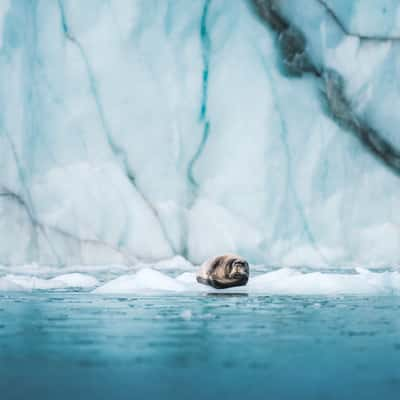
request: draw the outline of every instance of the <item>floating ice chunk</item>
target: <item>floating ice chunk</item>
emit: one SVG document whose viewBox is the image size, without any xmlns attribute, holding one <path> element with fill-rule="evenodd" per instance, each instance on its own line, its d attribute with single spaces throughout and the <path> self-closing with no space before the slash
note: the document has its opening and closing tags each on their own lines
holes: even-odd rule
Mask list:
<svg viewBox="0 0 400 400">
<path fill-rule="evenodd" d="M 96 293 L 128 293 L 136 290 L 136 274 L 130 274 L 128 275 L 123 275 L 97 288 L 92 292 Z"/>
<path fill-rule="evenodd" d="M 176 277 L 176 280 L 185 284 L 193 284 L 197 282 L 196 279 L 196 273 L 188 272 L 184 272 Z"/>
<path fill-rule="evenodd" d="M 191 310 L 187 310 L 189 309 L 182 311 L 180 315 L 182 319 L 186 320 L 190 320 L 192 318 L 192 314 Z"/>
<path fill-rule="evenodd" d="M 249 283 L 249 287 L 253 289 L 262 288 L 266 288 L 271 285 L 282 282 L 284 282 L 289 278 L 296 276 L 301 275 L 300 271 L 288 268 L 283 268 L 271 272 L 262 274 L 257 276 L 253 278 L 250 277 Z"/>
<path fill-rule="evenodd" d="M 93 287 L 98 285 L 98 280 L 91 276 L 83 274 L 75 273 L 62 275 L 51 279 L 44 279 L 31 276 L 19 275 L 11 275 L 13 274 L 6 275 L 4 279 L 16 285 L 21 289 L 30 290 L 37 289 L 46 290 L 68 288 L 74 287 L 78 288 L 82 288 Z"/>
<path fill-rule="evenodd" d="M 373 272 L 363 269 L 357 269 L 357 274 L 345 273 L 325 273 L 317 272 L 305 273 L 295 269 L 283 268 L 274 271 L 251 277 L 247 286 L 237 287 L 221 290 L 214 289 L 197 283 L 195 273 L 187 272 L 180 274 L 174 279 L 163 273 L 149 269 L 140 270 L 136 275 L 125 275 L 110 282 L 95 290 L 96 293 L 111 293 L 142 292 L 155 290 L 194 293 L 214 292 L 219 293 L 228 292 L 239 293 L 281 295 L 326 295 L 349 294 L 374 294 L 390 292 L 400 290 L 400 274 L 396 272 Z"/>
<path fill-rule="evenodd" d="M 0 278 L 0 291 L 20 291 L 25 289 L 21 286 L 5 278 Z"/>
<path fill-rule="evenodd" d="M 196 281 L 196 272 L 185 272 L 174 278 L 165 273 L 148 268 L 144 268 L 133 274 L 125 274 L 104 284 L 93 291 L 95 293 L 138 293 L 143 294 L 155 292 L 171 292 L 196 294 L 209 293 L 241 293 L 271 295 L 316 295 L 373 294 L 400 293 L 400 272 L 395 271 L 375 272 L 362 268 L 356 268 L 355 273 L 341 273 L 303 272 L 297 269 L 287 268 L 282 268 L 271 272 L 251 275 L 249 282 L 246 286 L 236 287 L 220 290 L 200 284 Z M 77 273 L 70 273 L 47 279 L 24 275 L 6 275 L 0 278 L 0 291 L 7 291 L 22 290 L 29 291 L 38 289 L 47 290 L 75 288 L 93 288 L 100 284 L 97 279 L 89 275 Z"/>
<path fill-rule="evenodd" d="M 40 289 L 45 290 L 62 288 L 66 286 L 62 282 L 43 279 L 31 276 L 15 275 L 10 274 L 5 276 L 6 279 L 23 288 L 27 290 Z"/>
<path fill-rule="evenodd" d="M 121 274 L 130 270 L 133 267 L 123 264 L 110 264 L 88 265 L 83 265 L 75 264 L 77 265 L 66 266 L 61 269 L 57 266 L 39 265 L 35 263 L 30 264 L 16 265 L 7 265 L 9 266 L 0 265 L 0 274 L 5 275 L 9 274 L 14 275 L 24 275 L 29 276 L 44 277 L 48 278 L 53 277 L 58 277 L 58 275 L 62 270 L 63 275 L 77 273 L 87 275 L 92 275 L 94 274 L 99 275 L 103 273 L 112 274 Z"/>
<path fill-rule="evenodd" d="M 260 275 L 250 280 L 248 286 L 249 292 L 259 293 L 278 294 L 330 295 L 337 294 L 373 294 L 398 290 L 400 289 L 400 274 L 396 272 L 388 272 L 378 273 L 358 268 L 356 274 L 323 273 L 319 272 L 303 273 L 289 269 L 284 269 Z"/>
<path fill-rule="evenodd" d="M 181 292 L 185 289 L 183 285 L 175 279 L 168 276 L 158 271 L 149 268 L 145 268 L 132 275 L 124 275 L 105 284 L 94 290 L 94 293 L 130 293 L 148 291 L 170 291 Z"/>
<path fill-rule="evenodd" d="M 213 288 L 202 285 L 197 282 L 196 277 L 196 273 L 188 272 L 186 272 L 181 274 L 176 277 L 176 280 L 181 283 L 184 284 L 186 291 L 195 292 L 201 291 L 214 290 Z"/>
<path fill-rule="evenodd" d="M 100 283 L 96 278 L 89 275 L 78 273 L 72 273 L 70 274 L 66 274 L 58 276 L 50 280 L 50 282 L 62 283 L 66 287 L 73 287 L 88 288 L 96 286 Z"/>
</svg>

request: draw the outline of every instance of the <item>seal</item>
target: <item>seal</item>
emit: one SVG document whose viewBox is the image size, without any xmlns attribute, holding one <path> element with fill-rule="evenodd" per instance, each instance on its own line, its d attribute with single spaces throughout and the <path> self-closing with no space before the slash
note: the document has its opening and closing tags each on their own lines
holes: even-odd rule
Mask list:
<svg viewBox="0 0 400 400">
<path fill-rule="evenodd" d="M 217 289 L 220 289 L 238 286 L 243 286 L 247 284 L 249 277 L 249 265 L 247 261 L 238 255 L 232 254 L 228 254 L 220 256 L 208 260 L 202 264 L 197 274 L 196 278 L 199 283 L 213 287 Z"/>
</svg>

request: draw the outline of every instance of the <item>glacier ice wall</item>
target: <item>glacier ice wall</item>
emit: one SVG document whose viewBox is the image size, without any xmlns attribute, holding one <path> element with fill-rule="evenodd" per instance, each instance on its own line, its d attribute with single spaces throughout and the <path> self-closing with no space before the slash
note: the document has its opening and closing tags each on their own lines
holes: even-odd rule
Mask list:
<svg viewBox="0 0 400 400">
<path fill-rule="evenodd" d="M 214 254 L 228 251 L 241 253 L 253 262 L 284 265 L 337 266 L 353 265 L 390 266 L 400 265 L 400 191 L 399 78 L 400 7 L 396 1 L 310 0 L 305 8 L 302 0 L 121 0 L 117 1 L 91 0 L 2 0 L 0 12 L 0 263 L 13 265 L 33 262 L 59 265 L 80 264 L 133 263 L 138 260 L 157 260 L 180 254 L 197 263 Z"/>
</svg>

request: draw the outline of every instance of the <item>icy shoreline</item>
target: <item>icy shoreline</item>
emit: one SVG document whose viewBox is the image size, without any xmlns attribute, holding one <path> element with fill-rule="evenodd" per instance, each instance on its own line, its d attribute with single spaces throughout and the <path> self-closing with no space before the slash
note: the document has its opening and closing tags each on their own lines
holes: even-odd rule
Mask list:
<svg viewBox="0 0 400 400">
<path fill-rule="evenodd" d="M 373 271 L 362 268 L 333 272 L 317 270 L 306 271 L 294 268 L 283 268 L 267 271 L 259 266 L 254 266 L 250 280 L 247 286 L 222 290 L 218 290 L 196 283 L 196 268 L 182 258 L 163 261 L 155 264 L 139 264 L 131 267 L 125 266 L 79 266 L 62 270 L 63 274 L 59 268 L 44 268 L 33 265 L 22 266 L 9 273 L 5 267 L 0 268 L 0 292 L 47 290 L 68 290 L 85 291 L 97 294 L 138 294 L 142 295 L 158 293 L 190 294 L 215 293 L 240 293 L 274 295 L 324 295 L 379 294 L 400 294 L 400 272 L 394 271 Z"/>
</svg>

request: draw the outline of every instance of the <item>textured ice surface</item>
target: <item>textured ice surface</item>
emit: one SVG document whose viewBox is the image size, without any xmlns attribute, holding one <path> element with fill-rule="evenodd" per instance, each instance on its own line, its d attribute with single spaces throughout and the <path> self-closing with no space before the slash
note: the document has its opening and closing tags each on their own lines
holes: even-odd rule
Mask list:
<svg viewBox="0 0 400 400">
<path fill-rule="evenodd" d="M 94 293 L 139 293 L 156 291 L 226 293 L 244 293 L 286 295 L 327 295 L 350 294 L 365 294 L 400 293 L 400 274 L 396 272 L 371 272 L 367 270 L 358 269 L 356 274 L 325 273 L 317 272 L 304 273 L 294 269 L 284 268 L 272 272 L 261 274 L 251 278 L 247 286 L 226 289 L 222 291 L 198 284 L 196 280 L 196 273 L 185 272 L 173 279 L 159 272 L 148 269 L 139 271 L 136 275 L 122 276 L 95 289 Z"/>
<path fill-rule="evenodd" d="M 400 294 L 400 273 L 393 271 L 371 271 L 359 268 L 342 272 L 321 272 L 303 271 L 291 268 L 282 268 L 266 272 L 253 272 L 247 286 L 219 290 L 200 284 L 196 281 L 196 275 L 195 268 L 189 266 L 187 271 L 183 272 L 179 268 L 171 271 L 159 270 L 148 267 L 143 268 L 139 267 L 112 279 L 109 272 L 91 270 L 93 275 L 78 273 L 72 273 L 61 275 L 57 274 L 52 278 L 47 278 L 20 274 L 16 275 L 10 274 L 0 277 L 0 292 L 43 290 L 91 290 L 95 294 L 138 294 L 142 295 L 165 294 L 191 294 L 222 293 L 241 293 L 271 295 L 319 295 L 360 294 Z"/>
<path fill-rule="evenodd" d="M 130 274 L 128 265 L 182 255 L 197 264 L 214 254 L 237 251 L 252 262 L 280 266 L 399 266 L 400 230 L 400 188 L 398 176 L 333 119 L 322 102 L 320 78 L 310 74 L 293 77 L 284 72 L 276 34 L 260 20 L 247 0 L 185 0 L 167 1 L 145 0 L 105 2 L 98 0 L 20 1 L 0 1 L 0 264 L 18 265 L 36 262 L 41 266 L 113 265 L 113 271 Z M 311 61 L 320 69 L 335 70 L 344 80 L 349 106 L 394 146 L 400 146 L 397 129 L 400 124 L 398 74 L 399 5 L 394 1 L 353 1 L 335 0 L 291 1 L 279 0 L 279 12 L 303 34 Z"/>
<path fill-rule="evenodd" d="M 14 275 L 10 274 L 6 275 L 0 279 L 0 290 L 6 291 L 19 290 L 31 290 L 35 289 L 48 290 L 54 289 L 89 288 L 96 287 L 99 283 L 95 277 L 89 275 L 77 273 L 72 273 L 70 274 L 63 274 L 51 279 L 44 279 L 33 276 L 25 275 Z"/>
<path fill-rule="evenodd" d="M 179 292 L 184 290 L 184 286 L 182 285 L 174 279 L 158 271 L 150 269 L 142 269 L 133 275 L 124 275 L 94 290 L 95 293 L 132 293 L 144 291 L 170 291 Z"/>
<path fill-rule="evenodd" d="M 322 0 L 332 11 L 337 16 L 338 22 L 342 24 L 348 32 L 354 35 L 358 35 L 363 37 L 394 38 L 400 38 L 400 3 L 396 0 Z"/>
<path fill-rule="evenodd" d="M 400 94 L 398 86 L 392 84 L 398 77 L 398 63 L 400 48 L 400 4 L 396 1 L 390 0 L 386 1 L 328 0 L 318 0 L 309 2 L 305 8 L 300 1 L 283 0 L 277 3 L 281 14 L 288 18 L 305 36 L 307 43 L 307 51 L 315 64 L 320 70 L 331 70 L 340 74 L 344 81 L 344 90 L 349 100 L 349 106 L 384 138 L 400 149 L 400 140 L 397 128 L 400 122 L 399 114 L 395 110 L 400 104 Z"/>
<path fill-rule="evenodd" d="M 0 291 L 18 291 L 26 289 L 24 287 L 17 284 L 11 280 L 8 279 L 4 277 L 3 277 L 1 278 L 0 279 Z"/>
</svg>

